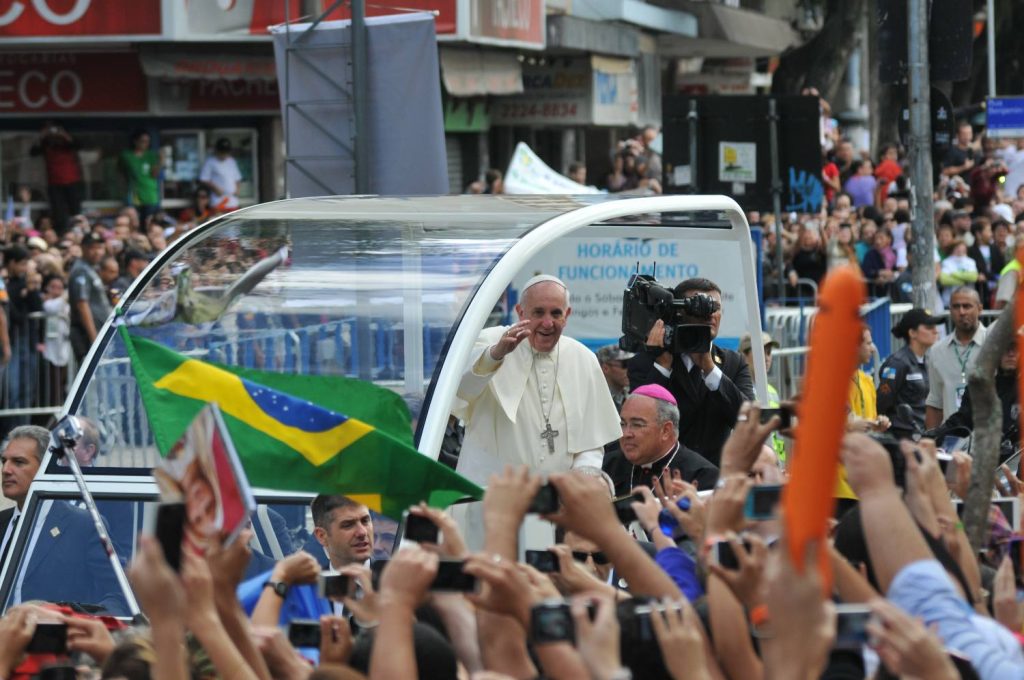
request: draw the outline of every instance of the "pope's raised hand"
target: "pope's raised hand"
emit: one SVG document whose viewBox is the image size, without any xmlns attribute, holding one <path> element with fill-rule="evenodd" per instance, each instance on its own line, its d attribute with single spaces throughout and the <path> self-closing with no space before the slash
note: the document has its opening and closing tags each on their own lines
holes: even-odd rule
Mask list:
<svg viewBox="0 0 1024 680">
<path fill-rule="evenodd" d="M 503 358 L 516 349 L 520 343 L 531 335 L 530 321 L 524 320 L 516 323 L 511 326 L 504 332 L 499 340 L 490 349 L 490 356 L 496 361 L 501 361 Z"/>
</svg>

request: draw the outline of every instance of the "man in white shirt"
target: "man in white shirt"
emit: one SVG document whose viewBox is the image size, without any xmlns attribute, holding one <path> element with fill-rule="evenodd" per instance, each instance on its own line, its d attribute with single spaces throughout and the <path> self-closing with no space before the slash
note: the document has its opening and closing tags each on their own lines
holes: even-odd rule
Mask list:
<svg viewBox="0 0 1024 680">
<path fill-rule="evenodd" d="M 977 290 L 970 286 L 961 286 L 953 291 L 950 297 L 949 309 L 954 331 L 930 348 L 927 365 L 929 390 L 926 401 L 925 429 L 937 428 L 946 418 L 957 412 L 967 386 L 967 377 L 976 362 L 988 330 L 979 323 L 982 306 Z"/>
<path fill-rule="evenodd" d="M 219 138 L 215 144 L 215 153 L 207 158 L 201 170 L 199 178 L 201 184 L 211 192 L 211 205 L 218 213 L 239 208 L 238 197 L 238 185 L 242 177 L 236 161 L 231 154 L 232 149 L 230 141 L 225 138 Z"/>
</svg>

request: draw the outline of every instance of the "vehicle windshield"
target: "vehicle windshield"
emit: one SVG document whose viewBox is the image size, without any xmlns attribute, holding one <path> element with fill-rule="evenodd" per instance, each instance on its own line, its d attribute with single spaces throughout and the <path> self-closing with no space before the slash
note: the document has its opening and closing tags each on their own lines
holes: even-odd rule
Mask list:
<svg viewBox="0 0 1024 680">
<path fill-rule="evenodd" d="M 524 233 L 557 214 L 584 205 L 583 199 L 547 197 L 456 197 L 405 199 L 308 199 L 258 206 L 208 225 L 202 234 L 193 235 L 128 295 L 122 311 L 133 332 L 183 353 L 232 366 L 298 374 L 350 376 L 387 386 L 405 397 L 415 424 L 427 386 L 467 301 L 489 268 Z M 158 457 L 122 341 L 117 333 L 107 333 L 105 346 L 71 401 L 70 412 L 86 417 L 96 426 L 99 442 L 98 468 L 150 468 Z M 495 322 L 509 312 L 503 300 L 494 309 Z M 422 332 L 406 335 L 406 328 L 422 328 Z"/>
</svg>

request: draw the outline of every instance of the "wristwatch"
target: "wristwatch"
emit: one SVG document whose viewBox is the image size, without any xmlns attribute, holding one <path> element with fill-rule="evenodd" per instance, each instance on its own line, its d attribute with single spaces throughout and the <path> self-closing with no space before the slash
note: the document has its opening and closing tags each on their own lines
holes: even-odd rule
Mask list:
<svg viewBox="0 0 1024 680">
<path fill-rule="evenodd" d="M 285 598 L 290 588 L 289 584 L 281 581 L 268 581 L 264 584 L 264 588 L 271 588 L 277 595 L 283 599 Z"/>
</svg>

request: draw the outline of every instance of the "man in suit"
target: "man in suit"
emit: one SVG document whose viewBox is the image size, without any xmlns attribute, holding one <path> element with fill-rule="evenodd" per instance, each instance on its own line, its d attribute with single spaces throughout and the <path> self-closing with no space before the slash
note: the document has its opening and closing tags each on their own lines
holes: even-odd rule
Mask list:
<svg viewBox="0 0 1024 680">
<path fill-rule="evenodd" d="M 128 615 L 126 602 L 88 512 L 63 501 L 44 500 L 39 505 L 25 539 L 25 548 L 29 563 L 16 577 L 13 601 L 42 600 L 57 602 L 67 601 L 101 606 L 108 614 Z M 13 541 L 31 483 L 39 469 L 43 455 L 49 443 L 49 432 L 41 427 L 29 425 L 13 428 L 5 442 L 0 457 L 2 464 L 2 488 L 5 496 L 16 503 L 16 507 L 0 514 L 0 554 L 5 560 Z M 76 567 L 69 568 L 68 559 L 75 559 Z"/>
<path fill-rule="evenodd" d="M 667 389 L 658 385 L 644 385 L 633 391 L 623 404 L 620 423 L 624 433 L 617 448 L 605 456 L 603 469 L 614 482 L 616 498 L 628 494 L 637 486 L 653 487 L 653 482 L 656 478 L 665 486 L 670 485 L 673 472 L 678 471 L 684 480 L 697 486 L 699 490 L 713 489 L 718 477 L 718 469 L 699 454 L 679 442 L 678 436 L 680 415 L 675 399 Z"/>
<path fill-rule="evenodd" d="M 1006 263 L 1003 254 L 994 242 L 993 230 L 990 220 L 985 217 L 978 217 L 971 223 L 971 231 L 974 237 L 974 243 L 968 250 L 968 254 L 975 262 L 979 275 L 976 287 L 985 309 L 991 308 L 992 294 L 997 288 L 999 276 Z"/>
<path fill-rule="evenodd" d="M 341 495 L 319 495 L 313 501 L 311 507 L 314 525 L 314 536 L 319 546 L 309 551 L 301 550 L 278 562 L 271 571 L 243 582 L 238 589 L 239 598 L 245 608 L 252 612 L 253 620 L 266 625 L 272 625 L 276 622 L 284 623 L 296 618 L 318 618 L 321 614 L 344 613 L 340 604 L 319 598 L 315 584 L 321 568 L 314 554 L 326 555 L 330 569 L 337 571 L 350 565 L 368 566 L 373 550 L 373 524 L 369 509 L 364 505 Z"/>
<path fill-rule="evenodd" d="M 668 389 L 677 401 L 681 416 L 679 440 L 717 466 L 721 450 L 733 427 L 743 401 L 754 399 L 752 377 L 742 357 L 735 352 L 712 345 L 708 353 L 674 355 L 664 349 L 664 323 L 659 319 L 651 330 L 644 350 L 637 353 L 629 362 L 629 383 L 635 385 L 657 384 Z M 722 317 L 721 290 L 714 282 L 699 277 L 682 281 L 673 292 L 677 300 L 699 295 L 709 296 L 718 308 L 712 313 L 708 322 L 711 328 L 712 341 L 717 337 Z"/>
</svg>

